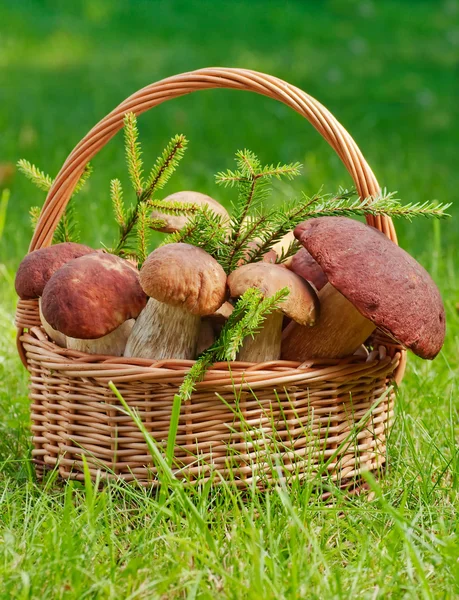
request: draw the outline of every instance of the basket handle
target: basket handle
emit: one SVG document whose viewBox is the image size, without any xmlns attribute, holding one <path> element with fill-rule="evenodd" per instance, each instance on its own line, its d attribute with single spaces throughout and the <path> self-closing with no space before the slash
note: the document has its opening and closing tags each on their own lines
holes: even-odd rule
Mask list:
<svg viewBox="0 0 459 600">
<path fill-rule="evenodd" d="M 182 96 L 198 90 L 217 88 L 237 89 L 255 92 L 282 102 L 306 118 L 332 147 L 341 159 L 352 178 L 361 198 L 376 196 L 380 191 L 376 178 L 353 139 L 328 110 L 313 98 L 297 88 L 275 77 L 254 71 L 236 68 L 205 68 L 167 78 L 152 84 L 140 90 L 129 97 L 98 123 L 71 152 L 58 174 L 48 194 L 29 247 L 29 252 L 51 244 L 53 234 L 85 166 L 110 139 L 122 128 L 124 115 L 128 112 L 133 112 L 138 115 L 168 100 Z M 391 218 L 367 216 L 367 223 L 377 228 L 388 236 L 392 241 L 398 242 Z"/>
</svg>

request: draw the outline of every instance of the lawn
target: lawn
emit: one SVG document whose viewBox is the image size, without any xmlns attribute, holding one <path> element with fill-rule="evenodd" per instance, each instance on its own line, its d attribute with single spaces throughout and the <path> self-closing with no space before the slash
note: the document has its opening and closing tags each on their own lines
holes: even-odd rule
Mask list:
<svg viewBox="0 0 459 600">
<path fill-rule="evenodd" d="M 400 243 L 429 270 L 441 289 L 447 310 L 447 338 L 443 351 L 433 363 L 410 358 L 408 370 L 397 400 L 395 423 L 388 446 L 390 468 L 381 481 L 369 481 L 375 499 L 345 498 L 336 489 L 326 503 L 315 494 L 313 483 L 240 496 L 229 489 L 194 492 L 176 488 L 165 502 L 146 491 L 114 484 L 99 489 L 91 484 L 65 486 L 51 479 L 44 485 L 35 480 L 30 460 L 27 376 L 15 352 L 13 273 L 27 249 L 31 234 L 28 211 L 45 197 L 18 173 L 8 185 L 11 191 L 0 247 L 0 593 L 2 598 L 449 598 L 459 596 L 458 492 L 459 488 L 458 421 L 459 328 L 458 203 L 457 141 L 459 136 L 459 4 L 456 0 L 415 2 L 338 0 L 326 2 L 223 1 L 101 1 L 18 0 L 0 4 L 0 165 L 26 158 L 54 176 L 74 145 L 104 115 L 133 91 L 162 77 L 204 66 L 240 66 L 274 74 L 309 92 L 329 108 L 355 138 L 381 183 L 408 203 L 433 199 L 453 203 L 450 221 L 396 223 Z M 292 189 L 279 188 L 276 193 L 313 192 L 323 185 L 327 192 L 352 183 L 337 157 L 310 126 L 285 107 L 260 96 L 217 90 L 199 93 L 162 105 L 139 119 L 145 156 L 153 159 L 174 133 L 185 133 L 191 142 L 185 161 L 166 191 L 193 189 L 217 195 L 212 173 L 231 167 L 234 151 L 247 146 L 265 162 L 301 161 L 305 172 Z M 77 200 L 85 243 L 110 243 L 115 231 L 110 215 L 108 185 L 112 176 L 127 181 L 121 137 L 117 136 L 92 163 L 96 171 Z"/>
</svg>

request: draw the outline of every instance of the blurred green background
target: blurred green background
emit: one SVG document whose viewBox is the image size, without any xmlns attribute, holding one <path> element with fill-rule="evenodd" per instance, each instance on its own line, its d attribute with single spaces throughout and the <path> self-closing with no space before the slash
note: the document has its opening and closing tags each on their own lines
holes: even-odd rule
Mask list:
<svg viewBox="0 0 459 600">
<path fill-rule="evenodd" d="M 267 72 L 293 83 L 324 103 L 352 134 L 382 184 L 408 202 L 435 199 L 454 202 L 459 183 L 458 146 L 459 120 L 459 3 L 455 1 L 402 1 L 340 0 L 320 2 L 223 1 L 73 0 L 0 2 L 0 164 L 14 163 L 23 156 L 54 176 L 73 147 L 96 122 L 132 92 L 163 77 L 205 66 L 238 66 Z M 307 122 L 279 103 L 253 94 L 219 90 L 202 92 L 167 103 L 142 116 L 139 123 L 146 162 L 152 161 L 173 133 L 186 133 L 191 145 L 179 171 L 164 191 L 194 188 L 227 201 L 231 195 L 216 188 L 212 174 L 232 165 L 232 156 L 237 148 L 247 147 L 258 153 L 264 162 L 299 161 L 304 164 L 304 174 L 294 185 L 310 193 L 322 186 L 331 193 L 340 185 L 353 185 L 337 157 Z M 77 201 L 83 228 L 83 241 L 93 244 L 110 243 L 115 231 L 109 207 L 109 180 L 116 176 L 127 182 L 121 138 L 119 134 L 93 162 L 95 173 Z M 5 229 L 0 245 L 1 262 L 14 269 L 27 249 L 31 233 L 28 214 L 30 206 L 43 203 L 44 195 L 19 174 L 1 184 L 12 188 Z M 397 224 L 401 242 L 436 275 L 446 250 L 458 244 L 457 219 L 440 225 L 425 221 Z M 454 278 L 454 261 L 447 267 Z"/>
</svg>

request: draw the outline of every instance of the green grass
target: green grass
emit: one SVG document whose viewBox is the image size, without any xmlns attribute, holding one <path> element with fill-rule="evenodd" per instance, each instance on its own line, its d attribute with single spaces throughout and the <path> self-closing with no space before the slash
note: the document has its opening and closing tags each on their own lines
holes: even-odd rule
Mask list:
<svg viewBox="0 0 459 600">
<path fill-rule="evenodd" d="M 390 469 L 379 483 L 370 482 L 376 497 L 370 504 L 363 498 L 347 499 L 334 489 L 332 502 L 323 503 L 314 492 L 312 483 L 242 496 L 228 489 L 187 491 L 175 487 L 167 498 L 158 498 L 146 491 L 114 484 L 99 489 L 89 483 L 64 486 L 51 478 L 45 485 L 35 482 L 30 464 L 27 376 L 15 352 L 13 277 L 30 239 L 28 208 L 43 201 L 43 195 L 17 174 L 12 184 L 0 246 L 0 592 L 2 598 L 451 598 L 459 596 L 458 495 L 459 484 L 458 427 L 459 317 L 455 307 L 459 299 L 457 205 L 450 222 L 397 223 L 401 244 L 426 266 L 439 285 L 446 303 L 448 330 L 444 350 L 432 364 L 411 358 L 396 406 L 396 421 L 388 446 Z M 0 4 L 0 162 L 15 162 L 23 156 L 54 176 L 67 154 L 93 124 L 130 93 L 152 81 L 179 72 L 209 65 L 243 66 L 271 73 L 294 83 L 322 101 L 352 133 L 381 182 L 407 202 L 430 199 L 455 202 L 459 181 L 457 142 L 459 135 L 459 81 L 457 75 L 459 44 L 459 4 L 453 0 L 406 2 L 339 1 L 319 2 L 215 2 L 80 1 L 18 1 Z M 235 149 L 249 147 L 265 162 L 301 160 L 306 169 L 297 186 L 310 194 L 323 184 L 328 192 L 351 182 L 336 157 L 308 124 L 283 106 L 254 95 L 218 90 L 196 94 L 161 106 L 138 120 L 145 153 L 153 159 L 173 133 L 184 132 L 191 142 L 185 163 L 166 191 L 190 188 L 217 195 L 211 173 L 230 167 Z M 95 173 L 78 200 L 84 242 L 110 243 L 115 230 L 109 215 L 108 180 L 119 175 L 127 182 L 121 138 L 117 137 L 94 161 Z"/>
</svg>

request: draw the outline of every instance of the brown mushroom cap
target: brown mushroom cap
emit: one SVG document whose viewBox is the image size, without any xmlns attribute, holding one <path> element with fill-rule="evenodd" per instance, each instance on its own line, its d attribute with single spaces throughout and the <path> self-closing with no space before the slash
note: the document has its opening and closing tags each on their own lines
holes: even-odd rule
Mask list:
<svg viewBox="0 0 459 600">
<path fill-rule="evenodd" d="M 293 257 L 289 266 L 290 270 L 313 284 L 318 291 L 323 288 L 328 281 L 327 276 L 319 265 L 305 248 L 301 248 Z"/>
<path fill-rule="evenodd" d="M 355 306 L 362 315 L 401 344 L 423 358 L 433 359 L 441 349 L 445 335 L 445 312 L 439 291 L 428 273 L 417 261 L 378 230 L 365 224 L 343 217 L 321 217 L 304 222 L 296 227 L 295 236 L 311 254 L 325 272 L 331 284 Z"/>
<path fill-rule="evenodd" d="M 265 297 L 270 297 L 284 287 L 289 288 L 289 293 L 285 300 L 279 305 L 279 310 L 298 323 L 305 325 L 313 325 L 319 313 L 319 304 L 316 292 L 309 283 L 291 271 L 279 265 L 265 262 L 258 262 L 245 264 L 233 271 L 228 277 L 228 281 L 231 297 L 240 297 L 248 288 L 256 288 L 262 292 Z"/>
<path fill-rule="evenodd" d="M 16 292 L 21 299 L 28 300 L 41 297 L 45 286 L 53 274 L 65 264 L 71 260 L 81 256 L 97 252 L 88 246 L 70 242 L 65 242 L 36 250 L 27 255 L 20 264 L 16 275 L 15 284 Z"/>
<path fill-rule="evenodd" d="M 52 276 L 45 287 L 42 298 L 42 310 L 45 317 L 52 327 L 70 337 L 81 339 L 97 339 L 110 333 L 130 318 L 136 318 L 145 306 L 147 299 L 140 285 L 138 272 L 119 257 L 109 254 L 96 253 L 77 258 L 64 265 Z"/>
<path fill-rule="evenodd" d="M 191 314 L 203 316 L 214 313 L 224 302 L 226 298 L 226 275 L 220 264 L 212 257 L 202 249 L 185 243 L 173 243 L 158 248 L 151 253 L 143 265 L 140 274 L 140 282 L 146 294 L 160 302 L 185 309 Z"/>
<path fill-rule="evenodd" d="M 230 218 L 226 209 L 218 202 L 209 196 L 196 191 L 180 191 L 165 197 L 165 201 L 193 204 L 201 206 L 208 206 L 215 213 L 223 216 L 228 222 Z M 163 219 L 167 225 L 159 230 L 166 233 L 171 233 L 181 230 L 187 223 L 190 218 L 188 215 L 167 215 L 158 210 L 151 211 L 151 217 L 157 219 Z"/>
</svg>

